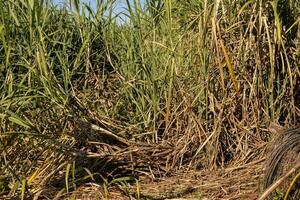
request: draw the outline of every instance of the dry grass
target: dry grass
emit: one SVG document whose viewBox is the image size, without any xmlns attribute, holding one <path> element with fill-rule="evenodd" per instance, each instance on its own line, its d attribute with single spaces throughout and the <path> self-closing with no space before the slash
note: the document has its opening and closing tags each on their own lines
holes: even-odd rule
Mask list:
<svg viewBox="0 0 300 200">
<path fill-rule="evenodd" d="M 70 198 L 78 199 L 87 197 L 88 195 L 97 194 L 102 196 L 97 199 L 139 199 L 150 199 L 154 200 L 167 199 L 183 199 L 187 200 L 198 199 L 225 199 L 229 200 L 240 199 L 257 199 L 260 192 L 263 170 L 264 158 L 252 163 L 250 163 L 244 166 L 215 170 L 187 171 L 179 171 L 171 175 L 173 176 L 152 179 L 154 177 L 145 176 L 141 176 L 139 184 L 129 184 L 123 185 L 121 184 L 117 187 L 110 187 L 108 192 L 103 191 L 103 186 L 94 184 L 89 184 L 83 185 L 75 191 L 67 195 Z"/>
</svg>

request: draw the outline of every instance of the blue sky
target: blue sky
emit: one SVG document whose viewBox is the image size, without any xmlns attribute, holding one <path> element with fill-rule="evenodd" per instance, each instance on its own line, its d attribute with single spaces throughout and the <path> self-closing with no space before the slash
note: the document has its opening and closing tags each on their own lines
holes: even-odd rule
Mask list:
<svg viewBox="0 0 300 200">
<path fill-rule="evenodd" d="M 116 0 L 115 6 L 114 9 L 114 13 L 119 13 L 126 10 L 126 0 Z M 89 3 L 94 9 L 96 6 L 97 0 L 80 0 L 80 2 Z M 69 0 L 51 0 L 56 4 L 58 4 L 64 2 L 64 1 L 69 2 Z M 146 0 L 138 0 L 136 1 L 140 1 L 142 5 L 144 4 Z M 131 2 L 134 0 L 128 0 Z"/>
</svg>

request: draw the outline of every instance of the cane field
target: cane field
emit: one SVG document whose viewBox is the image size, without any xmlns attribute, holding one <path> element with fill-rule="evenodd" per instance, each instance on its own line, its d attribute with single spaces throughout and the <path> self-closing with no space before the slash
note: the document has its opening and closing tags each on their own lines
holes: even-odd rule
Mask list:
<svg viewBox="0 0 300 200">
<path fill-rule="evenodd" d="M 273 136 L 268 130 L 269 122 L 276 122 L 286 127 L 293 127 L 300 123 L 300 0 L 147 0 L 142 3 L 138 0 L 123 0 L 125 7 L 121 13 L 115 13 L 116 0 L 95 0 L 96 8 L 78 0 L 67 0 L 59 5 L 47 0 L 0 0 L 0 199 L 145 199 L 149 200 L 172 199 L 256 199 L 262 192 L 260 188 L 263 174 L 267 145 Z"/>
</svg>

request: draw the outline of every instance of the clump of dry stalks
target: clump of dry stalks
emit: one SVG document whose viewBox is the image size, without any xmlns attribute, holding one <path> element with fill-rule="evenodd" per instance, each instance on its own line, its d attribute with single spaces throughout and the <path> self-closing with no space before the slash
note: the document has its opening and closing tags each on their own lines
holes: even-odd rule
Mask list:
<svg viewBox="0 0 300 200">
<path fill-rule="evenodd" d="M 271 130 L 275 130 L 275 134 L 277 134 L 275 141 L 271 143 L 271 149 L 268 157 L 267 158 L 265 173 L 263 188 L 265 191 L 260 198 L 260 200 L 264 199 L 268 196 L 277 196 L 275 189 L 285 193 L 284 199 L 300 199 L 299 183 L 298 176 L 298 171 L 300 167 L 300 128 L 295 128 L 285 129 L 281 127 L 271 124 Z"/>
</svg>

